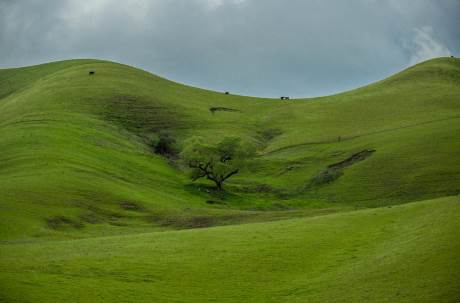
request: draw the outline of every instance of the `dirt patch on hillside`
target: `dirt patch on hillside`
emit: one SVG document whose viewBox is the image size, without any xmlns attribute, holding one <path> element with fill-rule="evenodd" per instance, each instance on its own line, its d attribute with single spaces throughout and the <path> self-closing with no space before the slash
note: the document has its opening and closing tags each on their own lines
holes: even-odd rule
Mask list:
<svg viewBox="0 0 460 303">
<path fill-rule="evenodd" d="M 352 156 L 340 162 L 333 164 L 328 167 L 328 169 L 342 169 L 348 166 L 350 166 L 357 162 L 365 160 L 367 158 L 372 155 L 375 151 L 376 150 L 369 150 L 367 149 L 362 151 L 352 155 Z"/>
<path fill-rule="evenodd" d="M 343 169 L 352 165 L 356 163 L 364 160 L 371 156 L 376 150 L 366 149 L 357 153 L 356 153 L 344 160 L 330 165 L 324 170 L 317 175 L 312 181 L 312 185 L 321 185 L 329 183 L 339 178 L 343 173 Z"/>
<path fill-rule="evenodd" d="M 216 112 L 222 111 L 225 112 L 241 112 L 241 110 L 229 108 L 223 107 L 212 107 L 208 109 L 210 110 L 210 112 L 214 114 Z"/>
</svg>

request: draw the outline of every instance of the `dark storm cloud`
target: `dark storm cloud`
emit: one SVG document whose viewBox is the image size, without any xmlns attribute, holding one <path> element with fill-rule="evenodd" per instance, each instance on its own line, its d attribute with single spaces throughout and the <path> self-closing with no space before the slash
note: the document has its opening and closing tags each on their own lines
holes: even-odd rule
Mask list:
<svg viewBox="0 0 460 303">
<path fill-rule="evenodd" d="M 80 1 L 76 0 L 10 1 L 0 0 L 0 67 L 21 66 L 71 58 L 101 58 L 134 65 L 177 81 L 216 90 L 229 90 L 249 95 L 270 96 L 286 95 L 305 96 L 328 94 L 362 85 L 383 78 L 409 65 L 433 57 L 460 53 L 460 1 L 454 0 L 416 0 L 412 1 L 382 0 L 321 1 L 317 0 L 138 0 L 126 1 L 102 0 Z"/>
</svg>

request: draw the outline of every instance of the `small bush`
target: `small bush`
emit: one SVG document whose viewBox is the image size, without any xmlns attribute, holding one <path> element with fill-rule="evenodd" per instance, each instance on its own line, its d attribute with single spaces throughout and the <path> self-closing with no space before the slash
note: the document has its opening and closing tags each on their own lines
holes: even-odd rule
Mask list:
<svg viewBox="0 0 460 303">
<path fill-rule="evenodd" d="M 176 145 L 176 141 L 169 133 L 165 132 L 160 132 L 157 139 L 152 141 L 151 145 L 155 153 L 163 156 L 172 158 L 177 157 L 178 153 L 178 151 Z"/>
</svg>

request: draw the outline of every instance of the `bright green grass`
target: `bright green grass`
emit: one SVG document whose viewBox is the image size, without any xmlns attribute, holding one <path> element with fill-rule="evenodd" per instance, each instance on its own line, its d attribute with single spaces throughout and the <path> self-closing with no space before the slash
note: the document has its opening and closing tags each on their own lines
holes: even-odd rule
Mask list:
<svg viewBox="0 0 460 303">
<path fill-rule="evenodd" d="M 460 162 L 460 59 L 440 58 L 419 64 L 383 81 L 339 95 L 304 100 L 284 101 L 229 95 L 184 86 L 125 65 L 97 60 L 72 60 L 16 69 L 0 70 L 0 301 L 13 302 L 434 302 L 455 302 L 460 300 L 459 220 Z M 226 135 L 238 136 L 257 145 L 259 153 L 249 166 L 227 184 L 225 195 L 209 192 L 210 183 L 191 184 L 182 167 L 154 154 L 147 144 L 161 130 L 168 130 L 180 144 L 191 135 L 203 136 L 208 142 L 216 142 Z M 344 169 L 340 177 L 324 185 L 313 182 L 325 168 L 365 149 L 376 150 L 370 157 Z M 240 112 L 210 112 L 210 107 L 228 107 Z M 202 229 L 195 228 L 251 222 L 257 223 Z M 428 199 L 434 200 L 393 206 Z"/>
<path fill-rule="evenodd" d="M 12 241 L 51 237 L 80 237 L 149 231 L 153 229 L 188 228 L 299 216 L 356 208 L 380 206 L 458 194 L 460 190 L 460 141 L 458 137 L 460 122 L 460 59 L 441 58 L 422 63 L 388 79 L 350 92 L 327 97 L 286 102 L 277 100 L 228 95 L 184 86 L 125 65 L 95 60 L 72 60 L 16 69 L 0 70 L 0 239 Z M 169 130 L 180 142 L 192 135 L 203 136 L 211 142 L 228 135 L 235 135 L 251 141 L 259 147 L 259 155 L 248 168 L 226 185 L 228 192 L 223 199 L 191 184 L 183 170 L 152 153 L 146 143 L 160 130 Z M 343 160 L 364 149 L 376 149 L 371 157 L 344 170 L 340 178 L 328 184 L 312 186 L 312 180 L 329 165 Z M 46 222 L 56 217 L 64 217 L 77 224 L 65 224 L 56 230 L 49 228 Z M 209 108 L 218 106 L 238 109 L 242 112 L 210 112 Z M 120 206 L 127 202 L 137 205 L 141 211 L 126 210 Z M 261 133 L 279 134 L 270 140 Z M 90 70 L 97 72 L 94 76 L 87 75 Z M 211 205 L 207 201 L 220 202 Z"/>
<path fill-rule="evenodd" d="M 460 298 L 460 241 L 457 233 L 460 228 L 460 200 L 457 196 L 396 206 L 300 219 L 193 230 L 149 233 L 136 235 L 23 244 L 1 244 L 0 273 L 0 300 L 7 302 L 458 302 Z"/>
</svg>

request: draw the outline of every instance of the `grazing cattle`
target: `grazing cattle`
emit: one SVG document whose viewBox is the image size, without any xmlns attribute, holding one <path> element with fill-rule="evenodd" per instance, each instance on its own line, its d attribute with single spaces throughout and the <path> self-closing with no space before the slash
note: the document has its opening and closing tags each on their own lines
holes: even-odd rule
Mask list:
<svg viewBox="0 0 460 303">
<path fill-rule="evenodd" d="M 89 75 L 94 75 L 96 73 L 93 71 L 89 71 Z"/>
<path fill-rule="evenodd" d="M 290 97 L 283 96 L 279 99 L 284 100 L 290 100 Z"/>
</svg>

